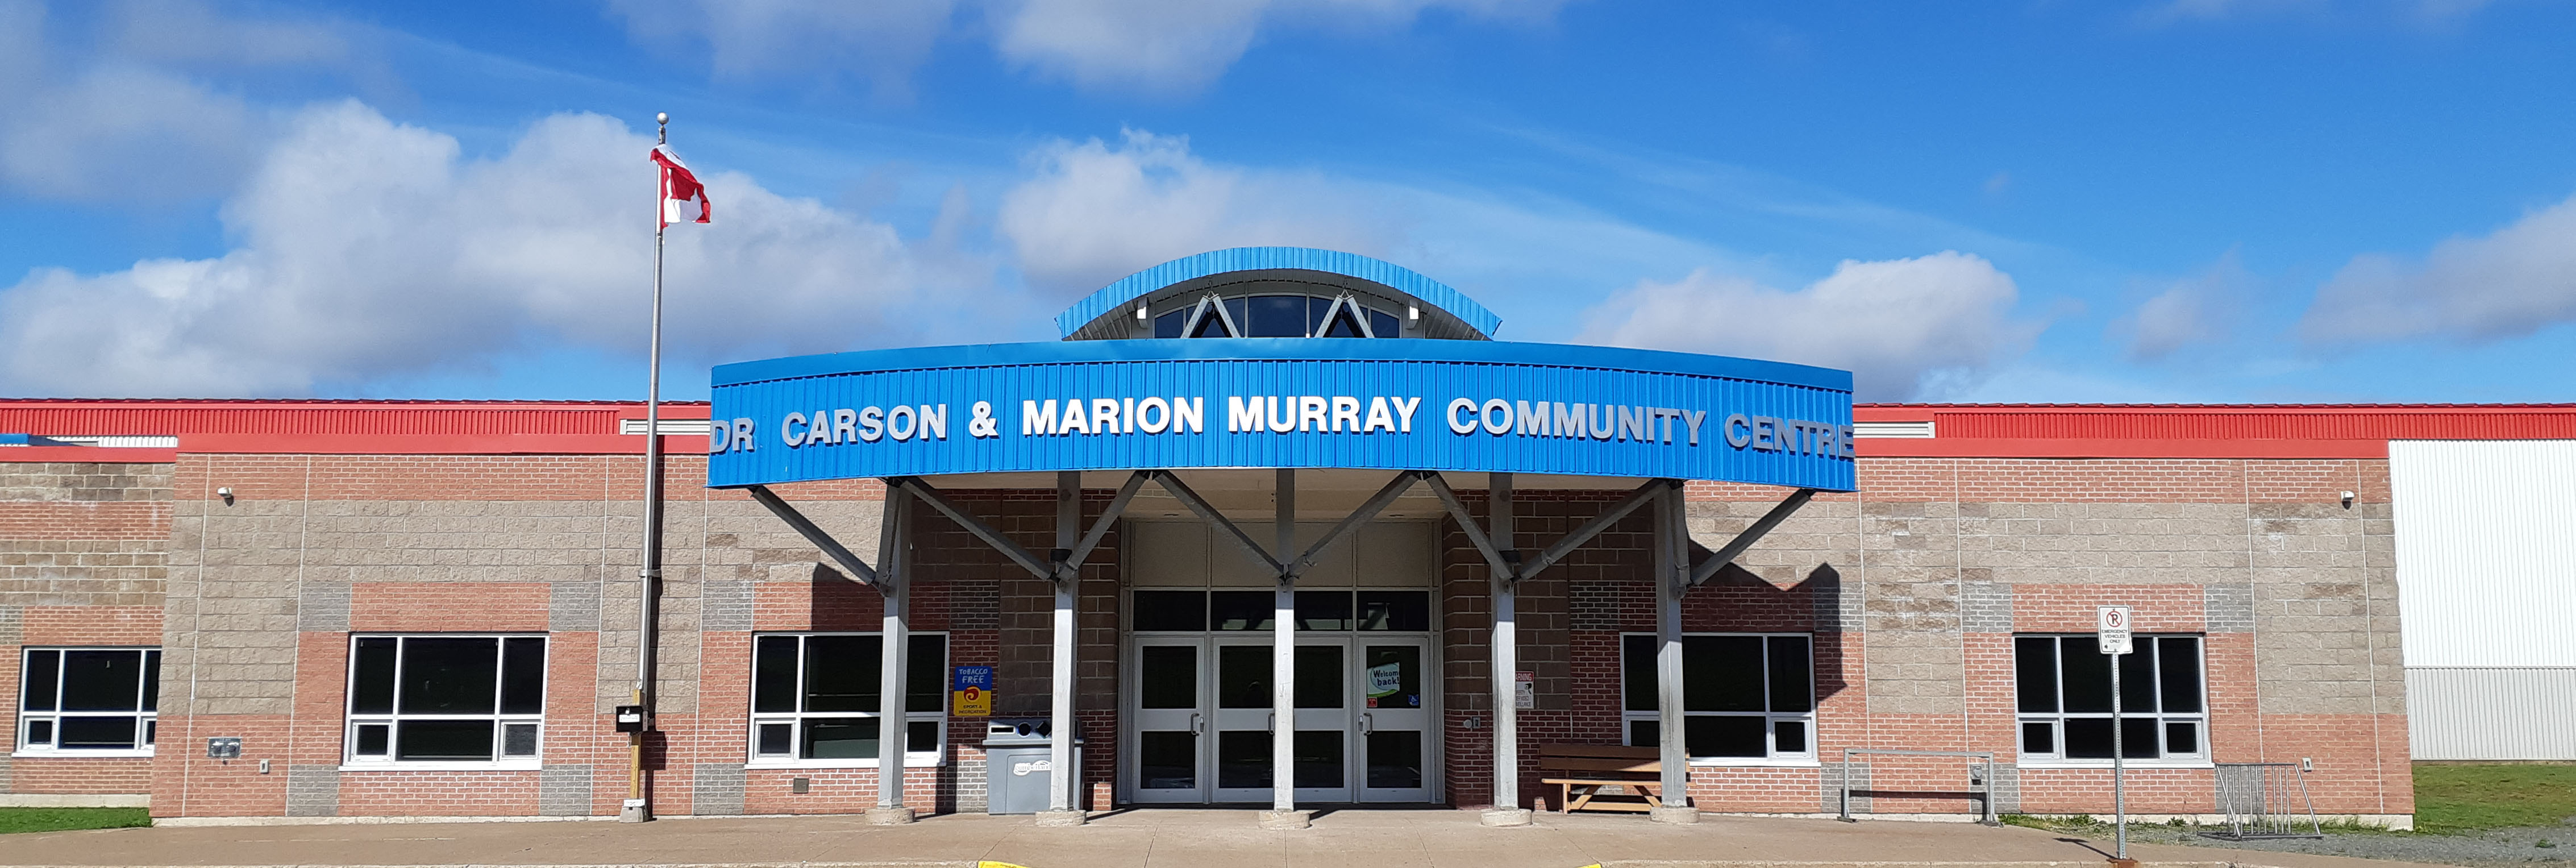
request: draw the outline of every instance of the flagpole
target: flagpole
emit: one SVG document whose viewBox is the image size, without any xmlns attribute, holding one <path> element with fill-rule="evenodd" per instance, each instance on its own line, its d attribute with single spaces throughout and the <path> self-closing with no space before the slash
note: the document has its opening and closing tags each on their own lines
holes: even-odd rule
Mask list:
<svg viewBox="0 0 2576 868">
<path fill-rule="evenodd" d="M 663 493 L 662 435 L 658 428 L 663 306 L 663 261 L 668 170 L 657 168 L 654 207 L 655 232 L 649 345 L 645 475 L 641 562 L 639 573 L 639 643 L 633 702 L 645 709 L 646 730 L 652 729 L 652 687 L 658 601 L 662 571 Z M 626 810 L 621 811 L 621 821 L 644 821 L 652 819 L 644 766 L 645 734 L 641 731 L 633 734 L 630 746 L 630 791 Z M 667 144 L 668 113 L 657 113 L 657 147 Z"/>
</svg>

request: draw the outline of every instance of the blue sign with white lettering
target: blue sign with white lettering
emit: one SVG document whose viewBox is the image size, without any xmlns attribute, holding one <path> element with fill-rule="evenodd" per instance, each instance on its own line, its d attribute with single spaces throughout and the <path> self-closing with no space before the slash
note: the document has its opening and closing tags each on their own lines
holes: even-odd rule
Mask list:
<svg viewBox="0 0 2576 868">
<path fill-rule="evenodd" d="M 1237 338 L 1079 341 L 869 351 L 745 362 L 715 368 L 709 485 L 723 487 L 840 478 L 1030 471 L 1211 468 L 1354 468 L 1682 478 L 1849 491 L 1853 486 L 1851 375 L 1845 371 L 1726 357 L 1599 347 L 1485 341 Z"/>
</svg>

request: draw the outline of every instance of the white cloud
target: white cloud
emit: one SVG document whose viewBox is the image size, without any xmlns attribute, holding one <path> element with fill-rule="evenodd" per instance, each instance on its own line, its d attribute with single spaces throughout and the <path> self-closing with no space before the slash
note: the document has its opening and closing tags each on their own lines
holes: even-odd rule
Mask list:
<svg viewBox="0 0 2576 868">
<path fill-rule="evenodd" d="M 1348 32 L 1400 32 L 1433 8 L 1473 17 L 1527 21 L 1548 18 L 1565 0 L 1020 0 L 998 4 L 993 17 L 997 48 L 1005 59 L 1090 89 L 1185 93 L 1204 88 L 1247 52 L 1263 28 L 1299 24 Z"/>
<path fill-rule="evenodd" d="M 1276 245 L 1325 247 L 1369 254 L 1381 253 L 1401 236 L 1382 201 L 1355 187 L 1310 174 L 1260 172 L 1211 164 L 1191 154 L 1185 138 L 1128 130 L 1116 147 L 1099 140 L 1053 143 L 1031 155 L 1033 176 L 1004 194 L 995 230 L 1015 249 L 1020 268 L 1032 283 L 1064 293 L 1090 290 L 1139 269 L 1180 256 L 1233 246 Z"/>
<path fill-rule="evenodd" d="M 68 37 L 49 26 L 46 7 L 32 0 L 0 0 L 0 118 L 0 181 L 30 195 L 61 200 L 166 202 L 218 195 L 233 188 L 279 130 L 274 113 L 179 67 L 212 73 L 287 67 L 335 69 L 388 91 L 390 75 L 379 60 L 361 58 L 352 46 L 352 28 L 334 23 L 225 17 L 195 0 L 127 0 L 107 6 L 98 19 L 100 49 L 69 53 L 54 50 L 47 39 Z"/>
<path fill-rule="evenodd" d="M 2383 254 L 2356 256 L 2322 286 L 2300 325 L 2301 335 L 2312 342 L 2440 337 L 2476 343 L 2525 335 L 2555 324 L 2576 320 L 2576 197 L 2569 198 L 2483 237 L 2455 237 L 2439 243 L 2418 263 Z"/>
<path fill-rule="evenodd" d="M 2227 335 L 2227 320 L 2238 312 L 2237 299 L 2246 293 L 2253 279 L 2244 271 L 2237 253 L 2232 250 L 2204 273 L 2168 284 L 2111 325 L 2109 332 L 2114 339 L 2124 338 L 2130 359 L 2151 361 L 2164 358 L 2185 347 L 2217 340 Z"/>
<path fill-rule="evenodd" d="M 860 3 L 837 0 L 606 0 L 610 11 L 625 19 L 632 34 L 651 43 L 673 45 L 702 40 L 713 72 L 722 77 L 741 78 L 812 73 L 855 73 L 889 96 L 906 92 L 908 74 L 923 61 L 950 26 L 955 0 L 869 0 Z"/>
<path fill-rule="evenodd" d="M 959 6 L 980 6 L 996 50 L 1009 63 L 1089 89 L 1183 94 L 1205 87 L 1250 49 L 1264 28 L 1286 25 L 1355 32 L 1384 32 L 1402 29 L 1429 9 L 1498 20 L 1539 20 L 1551 14 L 1566 0 L 963 0 L 879 0 L 857 4 L 830 0 L 679 0 L 605 0 L 637 38 L 666 45 L 703 40 L 716 73 L 727 76 L 791 75 L 817 70 L 858 74 L 885 90 L 902 91 L 904 78 L 948 35 Z"/>
<path fill-rule="evenodd" d="M 449 136 L 391 121 L 353 101 L 302 111 L 223 212 L 238 247 L 212 260 L 147 260 L 126 271 L 89 276 L 44 269 L 0 297 L 0 386 L 19 393 L 116 395 L 297 394 L 324 387 L 453 368 L 495 354 L 551 343 L 631 352 L 642 345 L 650 267 L 649 212 L 634 193 L 650 176 L 647 138 L 596 115 L 558 115 L 539 122 L 504 155 L 465 160 Z M 679 359 L 703 360 L 909 342 L 946 317 L 920 316 L 927 298 L 977 275 L 972 263 L 921 263 L 888 226 L 859 220 L 811 200 L 778 196 L 737 174 L 708 176 L 719 224 L 673 228 L 668 255 L 670 345 Z"/>
<path fill-rule="evenodd" d="M 110 7 L 111 41 L 118 54 L 147 61 L 203 64 L 220 67 L 341 66 L 353 62 L 353 29 L 335 22 L 311 20 L 250 19 L 224 16 L 200 0 L 121 0 Z"/>
<path fill-rule="evenodd" d="M 270 129 L 267 115 L 235 97 L 148 67 L 118 64 L 92 67 L 71 80 L 34 83 L 0 97 L 0 111 L 14 120 L 0 126 L 0 179 L 29 194 L 61 200 L 175 201 L 219 194 L 246 171 Z"/>
<path fill-rule="evenodd" d="M 2042 325 L 2011 316 L 2019 292 L 2012 278 L 1980 257 L 1952 251 L 1916 258 L 1870 262 L 1844 261 L 1828 276 L 1797 291 L 1781 291 L 1740 278 L 1700 271 L 1673 283 L 1644 281 L 1594 307 L 1582 339 L 1594 343 L 1772 359 L 1852 370 L 1861 400 L 1904 400 L 1964 388 L 2027 349 Z"/>
<path fill-rule="evenodd" d="M 2143 17 L 2151 23 L 2165 23 L 2181 20 L 2211 21 L 2285 15 L 2322 16 L 2357 7 L 2364 12 L 2379 8 L 2423 23 L 2438 23 L 2474 13 L 2489 5 L 2490 0 L 2305 0 L 2171 0 L 2147 11 Z"/>
</svg>

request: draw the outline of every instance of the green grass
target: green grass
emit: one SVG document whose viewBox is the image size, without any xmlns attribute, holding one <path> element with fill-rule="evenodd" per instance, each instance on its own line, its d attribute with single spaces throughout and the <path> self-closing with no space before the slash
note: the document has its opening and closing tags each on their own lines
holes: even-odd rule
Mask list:
<svg viewBox="0 0 2576 868">
<path fill-rule="evenodd" d="M 2553 826 L 2576 814 L 2576 765 L 2506 764 L 2419 764 L 2414 767 L 2418 830 L 2438 834 L 2511 827 Z"/>
<path fill-rule="evenodd" d="M 39 832 L 138 827 L 151 825 L 147 808 L 0 808 L 0 833 Z"/>
</svg>

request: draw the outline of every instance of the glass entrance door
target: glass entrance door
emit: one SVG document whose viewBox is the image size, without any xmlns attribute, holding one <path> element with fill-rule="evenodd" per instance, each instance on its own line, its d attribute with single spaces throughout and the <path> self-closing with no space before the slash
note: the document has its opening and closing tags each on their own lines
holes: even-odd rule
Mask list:
<svg viewBox="0 0 2576 868">
<path fill-rule="evenodd" d="M 1205 639 L 1137 639 L 1135 645 L 1135 673 L 1136 707 L 1131 718 L 1136 731 L 1133 802 L 1146 803 L 1204 803 L 1209 779 L 1202 767 L 1206 726 L 1205 701 L 1209 678 L 1204 661 Z"/>
<path fill-rule="evenodd" d="M 1273 646 L 1268 612 L 1252 610 L 1267 599 L 1224 600 L 1241 592 L 1136 591 L 1139 626 L 1129 640 L 1122 781 L 1132 802 L 1269 804 L 1273 797 L 1272 739 L 1282 723 L 1293 728 L 1292 773 L 1299 803 L 1427 802 L 1438 795 L 1435 661 L 1427 613 L 1428 593 L 1416 591 L 1300 591 L 1292 721 L 1276 721 L 1272 705 Z"/>
<path fill-rule="evenodd" d="M 1427 697 L 1429 682 L 1424 663 L 1431 656 L 1429 639 L 1357 639 L 1358 725 L 1356 732 L 1360 752 L 1358 802 L 1420 802 L 1430 800 L 1428 759 L 1435 731 Z"/>
<path fill-rule="evenodd" d="M 1216 782 L 1211 801 L 1263 803 L 1272 800 L 1274 735 L 1279 724 L 1272 707 L 1273 643 L 1253 637 L 1215 639 L 1217 661 L 1214 720 Z M 1296 648 L 1293 690 L 1295 705 L 1292 765 L 1298 802 L 1352 802 L 1349 740 L 1350 716 L 1349 640 L 1340 638 L 1300 639 Z"/>
</svg>

